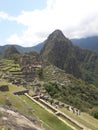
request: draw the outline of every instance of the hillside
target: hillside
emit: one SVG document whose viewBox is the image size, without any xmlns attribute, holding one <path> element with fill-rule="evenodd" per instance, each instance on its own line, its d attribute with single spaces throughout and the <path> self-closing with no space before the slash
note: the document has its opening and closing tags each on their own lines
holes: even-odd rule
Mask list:
<svg viewBox="0 0 98 130">
<path fill-rule="evenodd" d="M 44 68 L 44 79 L 46 82 L 45 88 L 50 95 L 54 98 L 61 100 L 63 102 L 67 103 L 76 107 L 82 110 L 83 111 L 90 111 L 88 110 L 92 109 L 98 105 L 98 87 L 97 89 L 94 85 L 88 84 L 82 80 L 81 79 L 77 79 L 71 75 L 64 73 L 65 72 L 56 67 L 51 65 L 52 66 L 46 66 L 48 67 Z"/>
<path fill-rule="evenodd" d="M 60 127 L 62 129 L 60 130 L 65 130 L 66 127 L 66 130 L 73 130 L 61 121 L 53 114 L 52 114 L 46 110 L 45 110 L 40 106 L 33 101 L 30 100 L 23 94 L 29 91 L 28 90 L 33 94 L 35 93 L 37 88 L 39 88 L 39 83 L 37 82 L 34 83 L 34 80 L 32 81 L 26 82 L 27 83 L 26 86 L 25 85 L 25 75 L 27 75 L 20 71 L 22 70 L 18 64 L 14 64 L 14 62 L 15 61 L 11 60 L 0 59 L 0 100 L 0 128 L 4 129 L 4 128 L 8 130 L 8 129 L 15 130 L 37 130 L 52 130 L 54 129 L 59 130 Z M 25 86 L 27 88 L 29 89 L 25 89 L 24 86 Z M 11 121 L 12 119 L 13 117 L 13 121 Z M 54 122 L 53 124 L 51 123 Z M 55 124 L 57 123 L 58 125 Z M 19 96 L 18 94 L 19 92 Z M 29 76 L 29 73 L 28 74 Z M 34 84 L 34 87 L 33 85 Z"/>
<path fill-rule="evenodd" d="M 61 105 L 62 103 L 65 104 L 65 108 L 57 108 L 66 113 L 69 117 L 73 118 L 84 125 L 89 128 L 92 128 L 92 130 L 97 130 L 98 126 L 96 122 L 97 122 L 93 117 L 89 116 L 85 113 L 82 113 L 79 117 L 77 116 L 73 113 L 67 110 L 66 106 L 70 106 L 75 107 L 82 111 L 86 111 L 90 114 L 96 110 L 97 110 L 98 102 L 98 90 L 95 86 L 88 84 L 85 82 L 79 79 L 74 78 L 73 76 L 65 73 L 65 72 L 58 68 L 52 65 L 43 65 L 41 70 L 41 74 L 43 78 L 39 77 L 38 69 L 38 67 L 36 71 L 37 71 L 36 75 L 32 72 L 33 79 L 28 81 L 26 81 L 26 75 L 30 76 L 31 72 L 24 73 L 21 68 L 19 64 L 15 64 L 13 60 L 10 60 L 0 59 L 0 88 L 2 91 L 0 94 L 0 105 L 2 108 L 2 105 L 4 110 L 6 106 L 7 111 L 12 110 L 10 111 L 17 112 L 21 115 L 25 116 L 28 119 L 34 123 L 35 127 L 40 127 L 45 130 L 54 130 L 52 129 L 61 130 L 70 130 L 74 130 L 66 126 L 66 123 L 64 123 L 56 116 L 50 112 L 50 108 L 47 112 L 47 107 L 43 106 L 43 107 L 27 98 L 23 93 L 25 92 L 23 91 L 27 92 L 27 88 L 29 90 L 28 94 L 32 96 L 38 94 L 43 94 L 48 95 L 49 99 L 48 103 L 50 104 L 51 99 L 55 102 L 59 101 Z M 7 128 L 15 128 L 15 130 L 19 128 L 19 130 L 23 126 L 19 126 L 18 122 L 10 122 L 10 119 L 7 114 L 5 115 L 1 113 L 0 116 L 2 117 L 6 117 L 7 120 L 8 118 L 9 123 L 7 122 L 5 126 Z M 70 121 L 66 120 L 68 124 L 75 127 L 76 128 L 75 130 L 81 130 L 80 128 L 75 125 Z M 93 123 L 94 121 L 94 127 L 86 121 L 83 120 L 88 120 L 89 117 Z M 14 94 L 18 92 L 21 92 L 19 93 L 23 94 L 18 96 Z M 11 116 L 15 121 L 17 117 Z M 7 89 L 3 89 L 4 85 Z M 55 103 L 53 106 L 55 107 Z"/>
<path fill-rule="evenodd" d="M 86 48 L 94 51 L 98 51 L 98 36 L 94 36 L 85 38 L 75 39 L 71 39 L 71 40 L 73 44 L 81 47 L 82 48 Z"/>
<path fill-rule="evenodd" d="M 49 36 L 45 42 L 45 44 L 42 50 L 41 49 L 41 54 L 42 58 L 48 61 L 54 65 L 60 68 L 61 69 L 65 70 L 65 72 L 73 75 L 78 78 L 82 78 L 84 80 L 88 82 L 96 85 L 97 87 L 98 85 L 98 80 L 97 82 L 98 76 L 98 67 L 97 69 L 98 63 L 98 53 L 96 52 L 91 51 L 86 49 L 82 49 L 77 46 L 73 45 L 71 41 L 64 36 L 64 35 L 60 30 L 56 30 L 51 34 Z"/>
</svg>

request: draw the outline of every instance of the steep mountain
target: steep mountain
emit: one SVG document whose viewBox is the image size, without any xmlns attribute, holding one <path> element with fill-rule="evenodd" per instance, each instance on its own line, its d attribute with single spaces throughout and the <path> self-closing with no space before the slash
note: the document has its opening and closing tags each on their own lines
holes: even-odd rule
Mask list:
<svg viewBox="0 0 98 130">
<path fill-rule="evenodd" d="M 16 57 L 18 57 L 16 56 L 20 54 L 18 50 L 16 49 L 14 45 L 13 45 L 11 46 L 10 46 L 5 50 L 4 55 L 3 57 L 9 59 L 13 58 L 15 56 Z"/>
<path fill-rule="evenodd" d="M 98 36 L 93 36 L 91 37 L 84 38 L 76 39 L 71 39 L 72 43 L 79 46 L 83 48 L 86 48 L 91 50 L 98 51 Z"/>
<path fill-rule="evenodd" d="M 78 78 L 82 78 L 84 80 L 88 81 L 90 83 L 94 84 L 98 86 L 98 80 L 97 82 L 98 76 L 98 53 L 96 52 L 91 51 L 86 49 L 79 48 L 78 46 L 73 45 L 71 41 L 65 37 L 63 33 L 59 30 L 55 30 L 52 34 L 51 33 L 45 42 L 45 44 L 42 50 L 41 49 L 41 54 L 42 58 L 48 61 L 54 65 L 60 68 L 61 69 L 65 70 L 66 73 L 69 73 L 73 75 Z"/>
</svg>

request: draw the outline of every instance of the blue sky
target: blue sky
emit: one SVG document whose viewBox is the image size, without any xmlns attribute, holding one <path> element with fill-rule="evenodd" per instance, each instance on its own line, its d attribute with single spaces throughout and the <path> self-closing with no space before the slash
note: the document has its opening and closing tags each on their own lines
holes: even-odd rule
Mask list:
<svg viewBox="0 0 98 130">
<path fill-rule="evenodd" d="M 4 11 L 12 15 L 16 15 L 21 14 L 19 13 L 23 10 L 27 11 L 31 11 L 35 9 L 41 9 L 45 8 L 46 4 L 46 0 L 0 0 L 0 11 Z"/>
<path fill-rule="evenodd" d="M 98 35 L 98 9 L 97 4 L 98 6 L 98 0 L 0 0 L 0 45 L 11 44 L 16 44 L 24 46 L 33 46 L 39 43 L 44 41 L 50 33 L 56 29 L 61 29 L 67 38 L 77 38 L 86 37 L 94 35 Z"/>
<path fill-rule="evenodd" d="M 45 8 L 46 4 L 46 0 L 0 0 L 0 12 L 4 12 L 10 15 L 15 16 L 19 15 L 22 11 L 32 11 L 36 9 L 41 9 Z M 21 35 L 24 30 L 28 28 L 27 27 L 23 25 L 20 22 L 20 24 L 15 21 L 9 21 L 8 19 L 4 20 L 6 19 L 0 19 L 0 41 L 1 45 L 8 44 L 10 44 L 10 42 L 7 42 L 6 39 L 8 39 L 11 35 L 16 34 Z M 21 43 L 17 43 L 20 44 L 21 46 Z M 14 44 L 13 42 L 12 44 Z"/>
</svg>

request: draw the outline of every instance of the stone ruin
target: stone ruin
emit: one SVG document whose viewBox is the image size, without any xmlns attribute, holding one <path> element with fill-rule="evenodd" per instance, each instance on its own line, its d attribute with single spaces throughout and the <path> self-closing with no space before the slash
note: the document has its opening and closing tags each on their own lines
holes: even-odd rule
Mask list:
<svg viewBox="0 0 98 130">
<path fill-rule="evenodd" d="M 8 91 L 9 91 L 9 89 L 8 85 L 0 85 L 0 90 L 1 92 Z"/>
<path fill-rule="evenodd" d="M 67 110 L 71 111 L 75 114 L 79 116 L 81 113 L 81 111 L 80 110 L 76 108 L 71 106 L 67 106 L 67 108 L 66 106 Z"/>
</svg>

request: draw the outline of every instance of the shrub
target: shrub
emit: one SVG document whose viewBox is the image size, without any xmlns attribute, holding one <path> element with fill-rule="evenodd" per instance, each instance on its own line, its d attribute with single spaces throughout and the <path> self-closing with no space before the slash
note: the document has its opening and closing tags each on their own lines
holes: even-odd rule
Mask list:
<svg viewBox="0 0 98 130">
<path fill-rule="evenodd" d="M 92 114 L 94 117 L 94 118 L 98 119 L 98 109 L 94 109 L 96 110 L 93 110 Z"/>
</svg>

